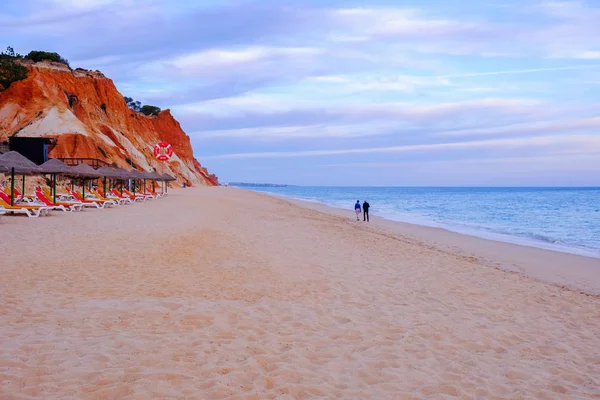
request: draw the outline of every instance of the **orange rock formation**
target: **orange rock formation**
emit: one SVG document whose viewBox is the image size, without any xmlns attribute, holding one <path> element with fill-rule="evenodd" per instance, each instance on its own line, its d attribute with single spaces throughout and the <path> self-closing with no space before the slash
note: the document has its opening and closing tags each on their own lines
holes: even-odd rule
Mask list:
<svg viewBox="0 0 600 400">
<path fill-rule="evenodd" d="M 161 163 L 154 157 L 153 148 L 158 141 L 165 141 L 173 145 L 174 155 L 170 161 L 164 163 L 164 171 L 177 177 L 180 182 L 199 185 L 218 185 L 218 179 L 207 172 L 194 157 L 189 138 L 167 109 L 156 116 L 146 116 L 129 108 L 111 80 L 98 71 L 93 72 L 81 69 L 71 71 L 63 64 L 48 62 L 23 64 L 30 69 L 27 79 L 14 83 L 6 90 L 0 93 L 0 143 L 13 135 L 21 137 L 46 137 L 58 139 L 58 145 L 51 150 L 50 158 L 95 158 L 127 168 L 130 160 L 139 168 L 150 172 L 154 168 L 161 173 Z"/>
</svg>

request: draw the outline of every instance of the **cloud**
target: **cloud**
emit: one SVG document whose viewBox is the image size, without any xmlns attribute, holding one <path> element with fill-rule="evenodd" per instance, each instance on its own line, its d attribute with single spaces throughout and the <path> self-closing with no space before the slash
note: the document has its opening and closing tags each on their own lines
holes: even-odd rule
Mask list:
<svg viewBox="0 0 600 400">
<path fill-rule="evenodd" d="M 523 135 L 541 133 L 564 133 L 568 132 L 570 134 L 578 132 L 600 131 L 600 117 L 591 117 L 589 118 L 583 118 L 563 120 L 539 121 L 511 125 L 499 127 L 489 127 L 477 129 L 456 130 L 452 130 L 438 133 L 439 136 L 456 136 L 489 135 L 520 134 Z"/>
<path fill-rule="evenodd" d="M 485 125 L 491 120 L 498 123 L 524 122 L 535 116 L 551 115 L 557 113 L 551 106 L 534 100 L 520 99 L 487 98 L 456 102 L 444 102 L 429 104 L 415 104 L 400 102 L 392 102 L 376 104 L 332 104 L 328 106 L 326 102 L 318 108 L 309 100 L 275 96 L 245 95 L 240 97 L 217 100 L 182 107 L 177 109 L 178 114 L 195 135 L 201 136 L 206 132 L 207 137 L 247 137 L 253 134 L 256 139 L 275 138 L 282 140 L 287 138 L 311 136 L 344 136 L 342 126 L 348 130 L 345 136 L 376 135 L 383 135 L 395 133 L 428 133 L 445 130 Z"/>
<path fill-rule="evenodd" d="M 556 136 L 544 136 L 520 138 L 484 140 L 464 142 L 425 144 L 369 148 L 298 151 L 224 154 L 211 156 L 204 156 L 203 159 L 225 159 L 274 158 L 329 156 L 352 154 L 367 154 L 390 153 L 422 151 L 455 150 L 467 149 L 500 148 L 539 147 L 554 145 L 577 145 L 596 148 L 600 150 L 600 135 L 579 135 L 570 137 Z"/>
</svg>

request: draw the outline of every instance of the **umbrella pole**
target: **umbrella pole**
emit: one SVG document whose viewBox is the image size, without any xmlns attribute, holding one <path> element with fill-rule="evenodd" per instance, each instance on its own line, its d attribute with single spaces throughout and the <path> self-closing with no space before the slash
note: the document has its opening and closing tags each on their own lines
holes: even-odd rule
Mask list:
<svg viewBox="0 0 600 400">
<path fill-rule="evenodd" d="M 11 206 L 14 206 L 14 185 L 15 175 L 15 171 L 14 166 L 11 170 Z"/>
<path fill-rule="evenodd" d="M 25 175 L 23 175 L 22 178 L 22 190 L 21 194 L 24 198 L 25 194 Z"/>
<path fill-rule="evenodd" d="M 54 173 L 53 176 L 53 201 L 56 205 L 56 173 Z"/>
<path fill-rule="evenodd" d="M 146 192 L 146 181 L 144 178 L 143 182 L 144 186 L 143 189 L 142 194 L 145 194 Z"/>
<path fill-rule="evenodd" d="M 104 196 L 106 196 L 107 178 L 105 176 L 104 179 L 104 183 L 103 181 L 104 185 L 103 190 Z"/>
<path fill-rule="evenodd" d="M 82 199 L 85 200 L 85 184 L 86 182 L 84 178 L 82 181 Z"/>
</svg>

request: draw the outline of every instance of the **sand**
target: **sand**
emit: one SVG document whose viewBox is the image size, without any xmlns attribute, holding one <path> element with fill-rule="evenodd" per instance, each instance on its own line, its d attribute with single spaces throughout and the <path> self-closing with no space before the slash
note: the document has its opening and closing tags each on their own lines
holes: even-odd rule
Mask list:
<svg viewBox="0 0 600 400">
<path fill-rule="evenodd" d="M 16 217 L 0 218 L 0 399 L 498 399 L 571 399 L 600 398 L 600 297 L 552 285 L 520 274 L 490 267 L 477 256 L 397 231 L 326 213 L 280 199 L 231 188 L 197 188 L 172 191 L 168 198 L 112 209 L 60 214 L 36 220 Z"/>
</svg>

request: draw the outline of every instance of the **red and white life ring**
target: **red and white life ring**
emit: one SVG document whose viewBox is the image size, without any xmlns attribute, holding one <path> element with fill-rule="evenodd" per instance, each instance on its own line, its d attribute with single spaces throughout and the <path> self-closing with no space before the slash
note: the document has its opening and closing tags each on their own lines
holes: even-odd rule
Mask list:
<svg viewBox="0 0 600 400">
<path fill-rule="evenodd" d="M 172 157 L 173 153 L 173 149 L 171 145 L 166 142 L 158 142 L 154 147 L 154 154 L 157 159 L 162 161 L 166 161 L 170 159 Z"/>
</svg>

